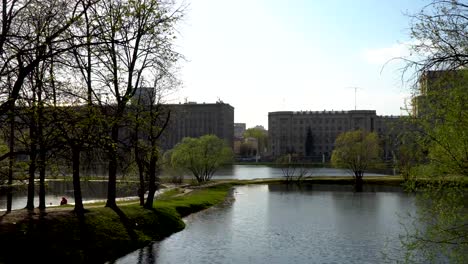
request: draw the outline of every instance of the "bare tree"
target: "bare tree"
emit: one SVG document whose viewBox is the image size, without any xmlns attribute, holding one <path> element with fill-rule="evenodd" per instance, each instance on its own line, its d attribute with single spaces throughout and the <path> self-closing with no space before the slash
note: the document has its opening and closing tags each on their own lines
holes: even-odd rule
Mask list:
<svg viewBox="0 0 468 264">
<path fill-rule="evenodd" d="M 2 88 L 1 95 L 3 101 L 0 105 L 0 116 L 6 113 L 14 106 L 16 101 L 19 97 L 21 89 L 26 79 L 39 64 L 53 56 L 67 51 L 70 47 L 58 45 L 80 36 L 74 36 L 69 34 L 69 28 L 80 20 L 84 13 L 93 2 L 82 5 L 82 0 L 67 1 L 63 0 L 59 1 L 19 0 L 2 0 L 2 31 L 0 35 L 0 81 L 2 84 Z M 54 50 L 49 49 L 54 42 Z M 32 25 L 40 25 L 36 28 Z M 7 81 L 9 84 L 5 85 Z"/>
<path fill-rule="evenodd" d="M 414 69 L 416 74 L 416 81 L 423 74 L 428 71 L 435 70 L 453 70 L 463 68 L 468 65 L 468 55 L 466 51 L 468 44 L 467 25 L 468 27 L 468 4 L 463 1 L 457 0 L 434 0 L 422 8 L 420 12 L 409 17 L 412 19 L 410 32 L 411 36 L 414 41 L 410 48 L 417 59 L 408 60 L 404 70 Z"/>
<path fill-rule="evenodd" d="M 152 68 L 159 68 L 165 65 L 164 61 L 175 61 L 181 56 L 173 51 L 172 44 L 174 33 L 174 23 L 180 19 L 182 14 L 180 10 L 173 10 L 173 3 L 169 1 L 146 0 L 125 2 L 114 0 L 102 2 L 98 7 L 99 21 L 99 36 L 104 44 L 100 53 L 97 57 L 99 70 L 96 71 L 98 81 L 102 89 L 107 91 L 112 95 L 111 105 L 103 108 L 109 120 L 110 142 L 106 148 L 109 158 L 109 171 L 108 194 L 106 206 L 115 208 L 117 167 L 118 165 L 119 131 L 130 99 L 141 85 L 145 73 Z"/>
</svg>

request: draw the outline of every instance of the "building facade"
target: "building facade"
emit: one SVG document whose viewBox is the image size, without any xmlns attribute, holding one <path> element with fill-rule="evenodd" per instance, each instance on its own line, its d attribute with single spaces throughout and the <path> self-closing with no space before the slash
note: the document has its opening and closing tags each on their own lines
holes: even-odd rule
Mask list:
<svg viewBox="0 0 468 264">
<path fill-rule="evenodd" d="M 233 144 L 234 109 L 231 105 L 221 102 L 209 104 L 200 104 L 193 102 L 187 102 L 189 103 L 177 104 L 170 104 L 164 105 L 164 109 L 171 112 L 169 124 L 161 136 L 161 147 L 165 150 L 171 149 L 185 137 L 198 137 L 209 134 L 213 134 L 222 139 L 232 148 Z"/>
<path fill-rule="evenodd" d="M 382 138 L 393 137 L 392 124 L 397 124 L 398 117 L 377 116 L 376 110 L 352 110 L 350 111 L 292 111 L 270 112 L 268 116 L 268 128 L 270 155 L 275 158 L 287 154 L 294 154 L 314 160 L 329 160 L 334 147 L 335 141 L 339 134 L 348 131 L 361 129 L 370 132 L 377 132 Z M 310 128 L 312 139 L 312 147 L 310 151 L 310 155 L 306 155 L 306 141 L 307 133 Z M 385 153 L 391 153 L 390 145 L 386 148 L 384 143 Z"/>
<path fill-rule="evenodd" d="M 243 135 L 246 130 L 246 123 L 234 123 L 234 137 L 237 139 L 242 139 L 243 137 Z"/>
</svg>

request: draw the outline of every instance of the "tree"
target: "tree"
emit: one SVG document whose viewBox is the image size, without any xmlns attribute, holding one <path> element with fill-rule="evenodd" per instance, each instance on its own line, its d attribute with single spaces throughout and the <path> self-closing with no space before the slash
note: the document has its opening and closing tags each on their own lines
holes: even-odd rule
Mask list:
<svg viewBox="0 0 468 264">
<path fill-rule="evenodd" d="M 164 93 L 176 89 L 179 83 L 175 76 L 165 71 L 156 71 L 154 74 L 154 81 L 152 87 L 143 88 L 135 100 L 136 104 L 132 106 L 132 110 L 130 112 L 133 116 L 133 144 L 135 160 L 138 168 L 140 184 L 139 190 L 140 204 L 149 209 L 153 208 L 154 197 L 159 185 L 158 180 L 157 173 L 161 162 L 159 162 L 160 158 L 159 139 L 166 128 L 169 122 L 171 115 L 170 110 L 164 108 L 161 101 Z M 148 175 L 148 194 L 146 204 L 144 201 L 145 179 L 144 174 Z"/>
<path fill-rule="evenodd" d="M 282 173 L 286 183 L 290 183 L 294 182 L 299 183 L 307 177 L 310 176 L 310 169 L 307 167 L 302 163 L 298 163 L 296 158 L 291 155 L 292 154 L 288 154 L 280 157 L 276 160 L 276 165 L 281 168 Z"/>
<path fill-rule="evenodd" d="M 257 139 L 258 143 L 258 154 L 261 155 L 264 153 L 266 148 L 268 148 L 268 136 L 265 130 L 258 128 L 250 128 L 246 130 L 243 135 L 244 138 L 252 137 Z"/>
<path fill-rule="evenodd" d="M 78 22 L 89 7 L 94 4 L 94 1 L 86 1 L 84 5 L 82 0 L 68 1 L 63 0 L 59 1 L 17 0 L 6 1 L 2 1 L 1 12 L 1 21 L 2 27 L 0 35 L 0 81 L 2 84 L 0 91 L 2 98 L 7 98 L 0 103 L 0 116 L 6 113 L 14 106 L 20 95 L 21 90 L 25 81 L 39 64 L 56 55 L 66 52 L 71 47 L 63 44 L 80 37 L 73 34 L 69 31 L 70 27 Z M 50 49 L 53 43 L 54 48 Z"/>
<path fill-rule="evenodd" d="M 95 22 L 100 26 L 97 33 L 100 42 L 104 43 L 96 57 L 97 63 L 95 74 L 101 90 L 111 95 L 110 104 L 103 107 L 102 111 L 107 116 L 108 122 L 104 123 L 110 132 L 109 141 L 106 148 L 109 160 L 107 207 L 116 207 L 116 188 L 117 168 L 119 164 L 119 151 L 122 147 L 119 134 L 130 99 L 134 96 L 136 90 L 142 86 L 145 76 L 153 68 L 164 70 L 168 62 L 175 63 L 181 56 L 173 49 L 173 41 L 175 37 L 174 24 L 181 19 L 182 13 L 179 9 L 174 10 L 173 1 L 144 0 L 136 1 L 128 1 L 112 0 L 99 2 L 98 8 L 99 19 Z"/>
<path fill-rule="evenodd" d="M 415 59 L 408 60 L 404 70 L 414 69 L 415 73 L 414 80 L 418 81 L 425 72 L 435 70 L 452 70 L 459 69 L 468 65 L 468 55 L 466 51 L 468 44 L 468 37 L 466 34 L 466 26 L 468 19 L 466 15 L 468 12 L 468 5 L 465 1 L 455 0 L 432 0 L 432 2 L 421 9 L 421 11 L 414 15 L 410 15 L 411 19 L 410 37 L 414 40 L 410 48 L 415 56 Z"/>
<path fill-rule="evenodd" d="M 411 170 L 412 178 L 416 180 L 407 183 L 418 190 L 418 214 L 413 216 L 417 224 L 412 227 L 405 238 L 405 243 L 409 260 L 425 257 L 425 262 L 437 262 L 439 257 L 447 258 L 454 263 L 466 263 L 468 248 L 468 215 L 466 209 L 466 191 L 465 182 L 468 175 L 468 104 L 468 75 L 467 71 L 468 59 L 468 5 L 465 1 L 453 0 L 434 1 L 422 8 L 419 13 L 412 15 L 411 34 L 414 43 L 411 48 L 417 59 L 407 61 L 405 70 L 414 69 L 414 91 L 415 97 L 413 101 L 414 114 L 409 120 L 412 127 L 411 136 L 416 139 L 416 144 L 422 149 L 424 156 L 420 164 L 413 164 Z M 418 180 L 425 180 L 425 185 L 418 184 Z"/>
<path fill-rule="evenodd" d="M 177 144 L 172 151 L 171 160 L 172 167 L 179 167 L 191 172 L 199 183 L 205 182 L 211 180 L 212 176 L 220 166 L 232 161 L 233 154 L 231 149 L 225 142 L 214 135 L 206 135 L 199 138 L 184 138 L 181 143 Z"/>
<path fill-rule="evenodd" d="M 311 156 L 313 152 L 313 137 L 312 132 L 310 126 L 309 126 L 307 130 L 306 138 L 305 143 L 305 156 Z"/>
<path fill-rule="evenodd" d="M 366 170 L 371 167 L 376 165 L 380 160 L 381 147 L 379 145 L 378 135 L 374 132 L 369 133 L 362 130 L 356 130 L 342 133 L 338 136 L 335 142 L 335 147 L 333 151 L 331 161 L 333 166 L 350 169 L 353 173 L 356 185 L 362 185 L 362 179 Z"/>
<path fill-rule="evenodd" d="M 253 145 L 251 142 L 242 142 L 240 146 L 240 155 L 244 157 L 249 157 L 258 155 L 257 154 L 257 150 Z"/>
</svg>

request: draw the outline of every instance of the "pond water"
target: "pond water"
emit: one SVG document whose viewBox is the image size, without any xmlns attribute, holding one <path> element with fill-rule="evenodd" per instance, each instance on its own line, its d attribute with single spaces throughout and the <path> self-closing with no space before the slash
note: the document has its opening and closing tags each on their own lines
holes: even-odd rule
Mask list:
<svg viewBox="0 0 468 264">
<path fill-rule="evenodd" d="M 398 235 L 403 233 L 402 225 L 406 220 L 403 215 L 415 212 L 415 201 L 414 196 L 404 193 L 398 187 L 366 186 L 363 192 L 353 192 L 352 186 L 328 185 L 305 185 L 301 186 L 273 185 L 253 185 L 237 187 L 233 194 L 235 200 L 231 205 L 218 206 L 184 218 L 187 225 L 184 230 L 158 242 L 129 254 L 115 261 L 120 264 L 129 263 L 264 263 L 393 263 L 397 260 L 402 260 L 402 251 Z"/>
<path fill-rule="evenodd" d="M 47 206 L 55 206 L 60 205 L 61 197 L 66 197 L 69 203 L 74 204 L 73 183 L 70 181 L 46 181 L 46 196 L 45 198 Z M 82 194 L 84 202 L 88 203 L 107 199 L 107 190 L 108 184 L 104 181 L 81 181 Z M 22 186 L 15 186 L 13 194 L 12 206 L 12 210 L 24 208 L 27 202 L 27 185 Z M 129 183 L 117 183 L 117 196 L 120 199 L 136 198 L 137 188 L 138 188 L 136 183 L 131 182 Z M 0 211 L 6 210 L 7 202 L 6 190 L 4 188 L 0 190 Z M 39 194 L 38 186 L 37 182 L 34 205 L 37 207 L 39 203 L 38 193 Z"/>
<path fill-rule="evenodd" d="M 213 179 L 237 179 L 246 180 L 253 179 L 276 178 L 280 178 L 284 177 L 283 171 L 280 167 L 264 165 L 229 165 L 231 166 L 226 166 L 219 169 L 214 173 Z M 320 176 L 352 176 L 351 170 L 332 168 L 310 167 L 303 170 L 305 176 L 315 177 Z M 365 176 L 385 176 L 389 174 L 365 172 Z M 164 172 L 163 170 L 162 176 L 170 176 L 170 172 Z M 186 178 L 192 178 L 193 176 L 187 173 Z M 296 169 L 295 174 L 296 176 L 299 173 L 299 169 Z"/>
<path fill-rule="evenodd" d="M 244 179 L 267 178 L 280 178 L 284 177 L 283 174 L 282 169 L 277 167 L 272 166 L 260 165 L 234 165 L 230 166 L 224 167 L 217 171 L 213 177 L 215 179 Z M 316 168 L 312 167 L 306 169 L 306 176 L 353 176 L 349 170 L 332 168 Z M 384 176 L 384 174 L 372 173 L 365 173 L 365 176 Z"/>
<path fill-rule="evenodd" d="M 282 178 L 283 174 L 280 168 L 262 165 L 234 165 L 222 168 L 216 172 L 213 179 L 244 179 L 267 178 Z M 67 198 L 69 203 L 74 203 L 73 194 L 73 186 L 70 177 L 70 181 L 47 181 L 47 187 L 46 204 L 49 206 L 55 206 L 60 204 L 61 197 L 64 196 Z M 107 195 L 107 182 L 103 181 L 82 181 L 82 190 L 84 202 L 92 202 L 98 200 L 106 199 Z M 308 176 L 351 176 L 348 170 L 329 168 L 308 168 Z M 26 185 L 15 188 L 12 205 L 13 209 L 19 209 L 25 207 L 27 199 L 27 192 Z M 135 198 L 137 194 L 137 188 L 136 183 L 123 183 L 118 185 L 117 197 L 128 197 Z M 0 211 L 5 210 L 7 201 L 5 189 L 0 189 Z M 383 174 L 368 173 L 367 176 L 382 176 Z M 38 189 L 36 192 L 35 206 L 38 206 Z M 103 180 L 107 179 L 103 176 Z"/>
</svg>

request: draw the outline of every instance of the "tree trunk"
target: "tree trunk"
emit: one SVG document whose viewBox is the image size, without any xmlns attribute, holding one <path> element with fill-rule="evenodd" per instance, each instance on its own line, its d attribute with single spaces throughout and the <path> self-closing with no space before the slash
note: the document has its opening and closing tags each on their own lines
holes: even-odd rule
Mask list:
<svg viewBox="0 0 468 264">
<path fill-rule="evenodd" d="M 39 173 L 39 209 L 43 210 L 44 209 L 46 208 L 46 204 L 45 197 L 46 193 L 45 186 L 46 162 L 46 151 L 43 136 L 43 132 L 41 119 L 40 119 L 38 123 L 38 127 L 39 149 L 39 157 L 38 161 Z M 39 118 L 43 118 L 42 117 L 42 109 L 39 109 Z"/>
<path fill-rule="evenodd" d="M 106 207 L 112 207 L 110 208 L 116 207 L 116 189 L 117 167 L 117 148 L 119 132 L 118 130 L 118 126 L 114 124 L 112 127 L 111 138 L 114 145 L 109 148 L 109 163 L 108 186 L 108 191 L 107 198 Z"/>
<path fill-rule="evenodd" d="M 358 170 L 360 171 L 355 171 L 355 185 L 354 183 L 355 191 L 358 192 L 362 192 L 363 188 L 363 173 L 365 172 Z"/>
<path fill-rule="evenodd" d="M 36 163 L 36 158 L 37 154 L 36 153 L 37 149 L 36 144 L 36 132 L 34 116 L 33 114 L 32 119 L 30 126 L 30 133 L 31 141 L 29 157 L 30 155 L 30 161 L 28 173 L 29 174 L 28 185 L 28 189 L 27 202 L 26 209 L 31 210 L 35 209 L 34 208 L 35 184 L 34 179 L 35 181 Z"/>
<path fill-rule="evenodd" d="M 156 155 L 153 150 L 152 152 L 149 164 L 149 185 L 148 196 L 146 201 L 145 208 L 150 209 L 154 208 L 153 207 L 154 197 L 157 190 L 156 179 L 156 167 L 157 159 Z"/>
<path fill-rule="evenodd" d="M 36 162 L 36 148 L 35 144 L 31 144 L 30 155 L 30 161 L 28 173 L 29 174 L 28 185 L 28 189 L 27 202 L 26 209 L 31 210 L 35 209 L 34 208 L 35 185 L 34 180 L 35 180 Z"/>
<path fill-rule="evenodd" d="M 45 162 L 45 150 L 43 150 L 40 146 L 39 163 L 39 209 L 44 210 L 46 207 L 45 194 L 46 196 L 45 183 L 45 173 L 46 169 Z"/>
<path fill-rule="evenodd" d="M 140 202 L 140 206 L 144 206 L 145 202 L 144 197 L 145 190 L 144 167 L 143 160 L 141 156 L 141 152 L 142 152 L 139 146 L 139 124 L 140 120 L 139 113 L 140 110 L 139 107 L 136 111 L 135 124 L 135 128 L 133 142 L 134 146 L 135 160 L 138 168 L 139 178 L 139 183 L 138 194 Z M 140 96 L 138 99 L 138 107 L 140 106 Z"/>
<path fill-rule="evenodd" d="M 15 159 L 16 158 L 14 155 L 10 155 L 9 158 L 8 174 L 7 189 L 7 212 L 11 212 L 12 208 L 12 204 L 13 192 L 12 188 L 13 176 L 13 170 Z M 9 142 L 9 149 L 10 153 L 14 153 L 15 140 L 14 135 L 15 123 L 14 114 L 12 110 L 10 110 L 9 123 L 10 121 Z"/>
<path fill-rule="evenodd" d="M 139 158 L 137 158 L 137 162 L 139 174 L 139 180 L 140 184 L 138 192 L 139 197 L 140 201 L 140 206 L 144 206 L 145 203 L 144 198 L 145 189 L 144 174 L 144 168 L 142 160 Z"/>
<path fill-rule="evenodd" d="M 72 146 L 72 157 L 73 177 L 73 181 L 74 195 L 75 205 L 74 209 L 77 214 L 82 217 L 84 214 L 84 208 L 83 204 L 81 188 L 80 181 L 80 154 L 81 150 L 80 147 L 74 146 Z"/>
</svg>

